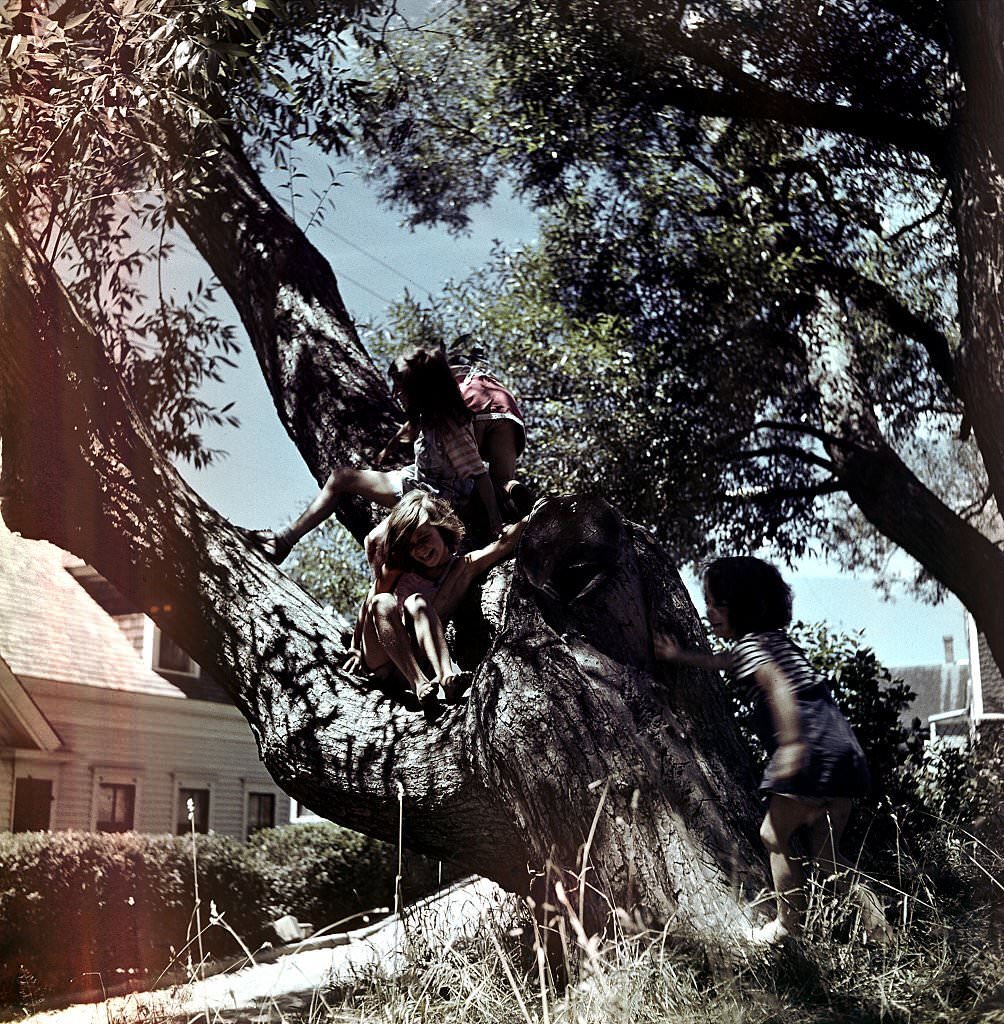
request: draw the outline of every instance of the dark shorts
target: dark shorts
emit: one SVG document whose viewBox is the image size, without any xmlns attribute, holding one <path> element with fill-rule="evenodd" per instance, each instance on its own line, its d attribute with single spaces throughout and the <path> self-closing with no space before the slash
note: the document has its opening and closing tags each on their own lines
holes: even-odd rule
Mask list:
<svg viewBox="0 0 1004 1024">
<path fill-rule="evenodd" d="M 766 767 L 758 790 L 763 794 L 775 793 L 805 799 L 824 800 L 835 797 L 854 798 L 866 795 L 870 788 L 870 775 L 865 756 L 847 720 L 831 700 L 800 702 L 799 708 L 802 719 L 803 737 L 809 749 L 803 767 L 795 776 L 777 780 L 772 773 L 773 759 Z"/>
</svg>

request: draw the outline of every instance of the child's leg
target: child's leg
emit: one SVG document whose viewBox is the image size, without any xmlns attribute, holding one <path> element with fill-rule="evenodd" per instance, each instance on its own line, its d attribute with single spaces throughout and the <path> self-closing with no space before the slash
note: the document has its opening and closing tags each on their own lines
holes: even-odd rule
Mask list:
<svg viewBox="0 0 1004 1024">
<path fill-rule="evenodd" d="M 761 826 L 760 836 L 769 854 L 771 872 L 777 899 L 777 921 L 788 933 L 798 935 L 805 906 L 805 875 L 802 865 L 791 851 L 791 838 L 798 829 L 813 820 L 819 809 L 798 800 L 778 794 L 771 794 L 768 811 Z"/>
<path fill-rule="evenodd" d="M 424 595 L 416 593 L 411 595 L 404 601 L 404 609 L 409 621 L 413 627 L 416 644 L 420 652 L 425 655 L 436 677 L 440 679 L 453 673 L 453 664 L 440 617 Z"/>
<path fill-rule="evenodd" d="M 892 932 L 878 897 L 864 881 L 853 877 L 854 867 L 840 852 L 840 842 L 851 813 L 852 801 L 847 798 L 834 798 L 827 806 L 823 814 L 811 827 L 809 835 L 809 853 L 818 868 L 829 876 L 835 876 L 841 891 L 857 904 L 862 926 L 869 938 L 878 941 L 889 941 L 892 937 Z"/>
<path fill-rule="evenodd" d="M 475 425 L 480 453 L 489 466 L 489 475 L 500 497 L 500 503 L 511 522 L 521 518 L 530 513 L 533 503 L 533 497 L 527 485 L 515 478 L 517 457 L 524 443 L 523 427 L 510 420 L 477 421 Z"/>
<path fill-rule="evenodd" d="M 499 419 L 484 422 L 483 433 L 478 431 L 479 447 L 480 453 L 489 466 L 489 472 L 494 482 L 504 490 L 506 484 L 514 478 L 520 439 L 520 427 L 511 420 Z"/>
<path fill-rule="evenodd" d="M 839 851 L 840 841 L 849 819 L 852 803 L 850 799 L 834 798 L 826 806 L 819 818 L 810 828 L 808 846 L 810 857 L 820 870 L 829 875 L 834 875 L 851 866 Z"/>
<path fill-rule="evenodd" d="M 442 621 L 433 606 L 424 595 L 415 593 L 405 600 L 404 609 L 413 628 L 418 649 L 427 659 L 439 683 L 443 688 L 447 702 L 452 703 L 459 698 L 465 686 L 470 680 L 470 674 L 462 671 L 454 662 L 446 641 Z"/>
<path fill-rule="evenodd" d="M 412 640 L 402 619 L 397 600 L 393 594 L 375 594 L 368 601 L 366 619 L 363 629 L 362 648 L 365 664 L 373 671 L 389 659 L 401 674 L 421 703 L 436 695 L 436 687 L 423 672 L 416 659 L 412 644 Z"/>
<path fill-rule="evenodd" d="M 391 475 L 380 471 L 355 469 L 351 467 L 336 467 L 330 474 L 322 488 L 308 506 L 290 526 L 276 533 L 274 543 L 276 561 L 281 561 L 292 547 L 307 533 L 331 515 L 340 496 L 345 493 L 357 494 L 386 507 L 394 506 L 398 498 Z"/>
</svg>

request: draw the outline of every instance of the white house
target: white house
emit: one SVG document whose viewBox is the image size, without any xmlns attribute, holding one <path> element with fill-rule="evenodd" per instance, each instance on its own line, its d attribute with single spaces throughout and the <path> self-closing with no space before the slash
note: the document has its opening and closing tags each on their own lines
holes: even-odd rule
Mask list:
<svg viewBox="0 0 1004 1024">
<path fill-rule="evenodd" d="M 73 829 L 159 833 L 189 831 L 188 806 L 191 801 L 196 829 L 245 838 L 256 829 L 290 821 L 290 802 L 262 766 L 250 728 L 224 692 L 144 615 L 132 609 L 106 581 L 78 559 L 46 543 L 21 539 L 0 523 L 0 830 Z"/>
<path fill-rule="evenodd" d="M 1004 679 L 991 654 L 985 635 L 978 630 L 972 616 L 968 612 L 966 616 L 970 654 L 971 676 L 971 694 L 969 704 L 969 712 L 973 728 L 976 732 L 998 730 L 1004 727 Z"/>
</svg>

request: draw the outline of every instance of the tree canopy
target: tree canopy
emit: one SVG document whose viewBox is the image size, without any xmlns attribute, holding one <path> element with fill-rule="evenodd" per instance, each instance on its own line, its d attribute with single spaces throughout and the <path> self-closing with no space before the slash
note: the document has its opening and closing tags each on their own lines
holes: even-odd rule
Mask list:
<svg viewBox="0 0 1004 1024">
<path fill-rule="evenodd" d="M 812 546 L 853 566 L 880 568 L 892 541 L 917 558 L 924 576 L 959 592 L 958 583 L 897 526 L 894 503 L 877 504 L 843 452 L 870 432 L 874 455 L 897 460 L 895 494 L 917 485 L 963 527 L 997 521 L 984 458 L 995 448 L 996 420 L 974 432 L 965 369 L 966 338 L 958 301 L 960 177 L 957 140 L 970 97 L 955 4 L 889 4 L 872 0 L 735 4 L 730 2 L 582 3 L 451 5 L 420 30 L 395 35 L 391 60 L 374 54 L 370 76 L 379 97 L 366 123 L 368 146 L 388 200 L 404 207 L 413 223 L 441 223 L 462 230 L 473 204 L 491 196 L 503 179 L 545 214 L 540 244 L 533 250 L 500 255 L 496 265 L 425 310 L 406 307 L 393 323 L 396 328 L 474 333 L 541 406 L 551 449 L 540 453 L 545 481 L 594 485 L 658 530 L 680 557 L 700 557 L 712 547 L 771 547 L 792 557 Z M 835 325 L 852 353 L 860 408 L 834 422 L 833 369 L 821 366 L 819 334 Z"/>
</svg>

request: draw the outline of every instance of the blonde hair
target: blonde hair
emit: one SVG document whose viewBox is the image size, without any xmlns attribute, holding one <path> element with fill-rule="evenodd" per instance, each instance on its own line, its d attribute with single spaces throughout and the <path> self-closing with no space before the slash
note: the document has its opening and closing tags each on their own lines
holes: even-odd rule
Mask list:
<svg viewBox="0 0 1004 1024">
<path fill-rule="evenodd" d="M 388 568 L 403 570 L 412 568 L 414 564 L 410 550 L 413 534 L 423 525 L 428 524 L 438 529 L 448 549 L 452 552 L 456 551 L 464 535 L 464 527 L 448 502 L 423 490 L 414 490 L 401 499 L 390 513 L 387 521 L 385 562 Z"/>
</svg>

